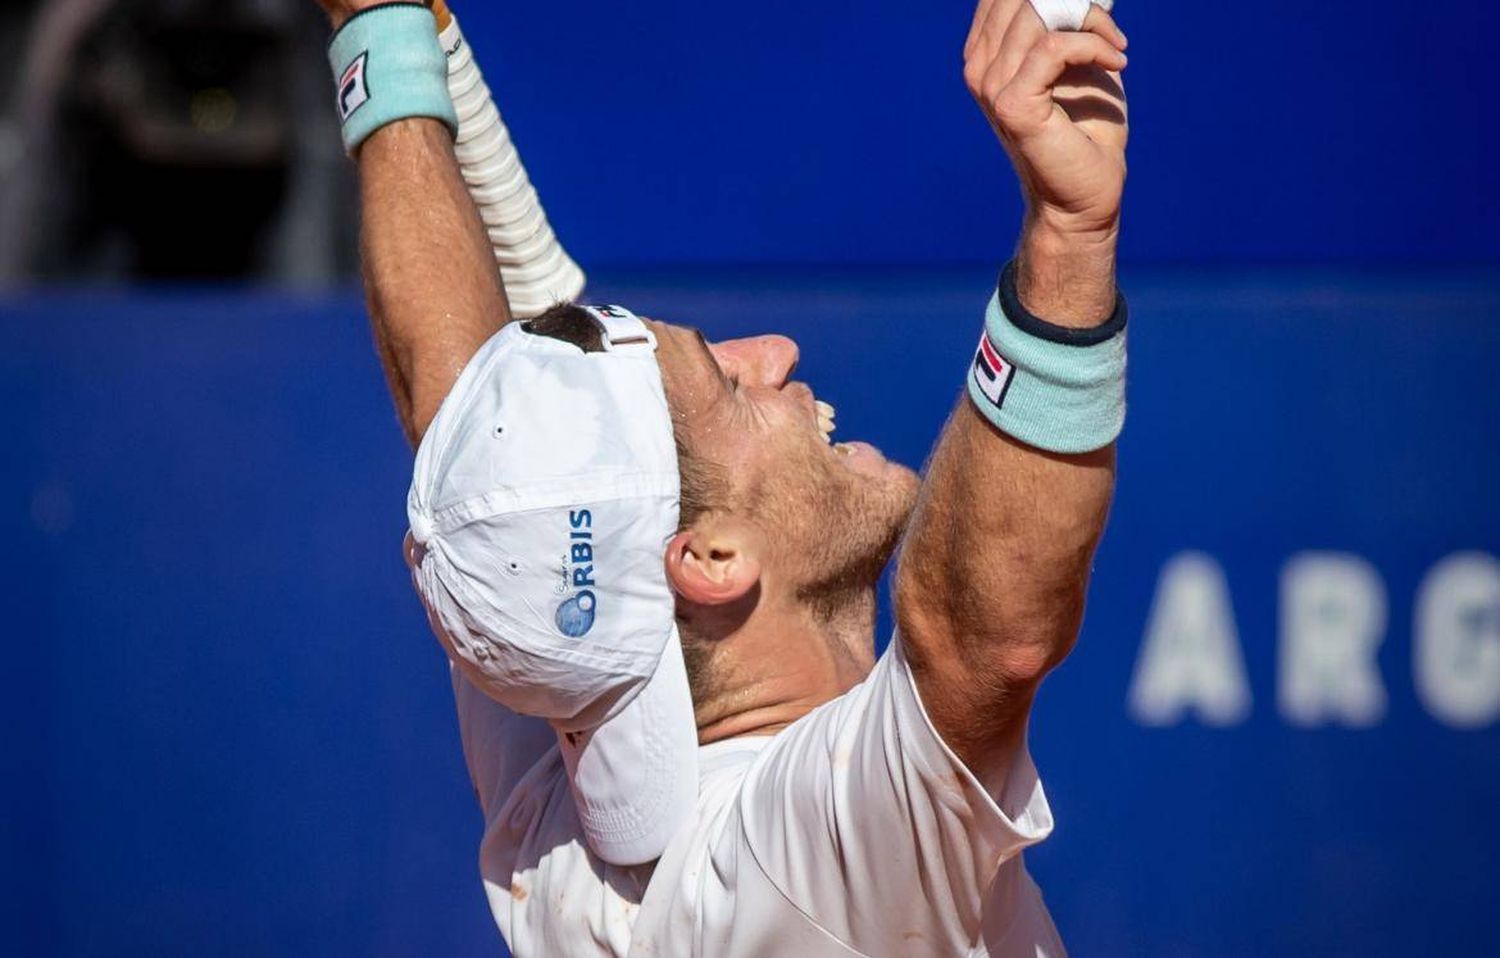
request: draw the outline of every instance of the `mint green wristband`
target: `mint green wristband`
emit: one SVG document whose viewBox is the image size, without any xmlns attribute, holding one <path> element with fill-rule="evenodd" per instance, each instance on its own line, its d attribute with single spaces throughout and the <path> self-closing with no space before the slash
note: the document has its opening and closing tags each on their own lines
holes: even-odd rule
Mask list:
<svg viewBox="0 0 1500 958">
<path fill-rule="evenodd" d="M 1122 431 L 1125 414 L 1126 326 L 1127 309 L 1123 297 L 1118 298 L 1114 314 L 1099 328 L 1080 330 L 1059 327 L 1031 315 L 1021 304 L 1015 290 L 1015 263 L 1007 265 L 987 312 L 985 328 L 968 378 L 968 393 L 977 410 L 1004 433 L 1031 446 L 1056 453 L 1075 454 L 1096 450 L 1111 444 Z"/>
<path fill-rule="evenodd" d="M 443 121 L 456 137 L 459 122 L 448 91 L 446 58 L 439 42 L 434 16 L 426 7 L 416 3 L 396 2 L 368 8 L 355 14 L 336 32 L 329 45 L 329 57 L 337 87 L 337 105 L 346 152 L 353 156 L 365 139 L 379 128 L 404 118 L 427 117 Z"/>
</svg>

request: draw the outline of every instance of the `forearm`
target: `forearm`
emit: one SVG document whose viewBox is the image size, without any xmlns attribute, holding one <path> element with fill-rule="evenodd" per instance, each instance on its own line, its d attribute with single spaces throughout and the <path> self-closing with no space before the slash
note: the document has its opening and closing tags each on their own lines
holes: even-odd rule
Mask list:
<svg viewBox="0 0 1500 958">
<path fill-rule="evenodd" d="M 381 128 L 364 141 L 358 156 L 363 218 L 361 242 L 366 294 L 376 340 L 400 419 L 409 441 L 416 445 L 469 357 L 510 318 L 504 290 L 484 228 L 458 171 L 449 131 L 438 121 L 408 118 Z"/>
<path fill-rule="evenodd" d="M 964 398 L 949 421 L 933 455 L 902 554 L 896 580 L 896 611 L 907 653 L 934 723 L 961 758 L 979 770 L 990 756 L 1007 754 L 1019 739 L 1036 685 L 1071 650 L 1080 624 L 1093 554 L 1104 526 L 1113 489 L 1115 458 L 1113 445 L 1075 456 L 1044 452 L 1001 433 Z M 1027 308 L 1057 325 L 1094 327 L 1110 315 L 1114 304 L 1113 248 L 1077 249 L 1061 259 L 1029 230 L 1020 250 L 1017 283 Z"/>
</svg>

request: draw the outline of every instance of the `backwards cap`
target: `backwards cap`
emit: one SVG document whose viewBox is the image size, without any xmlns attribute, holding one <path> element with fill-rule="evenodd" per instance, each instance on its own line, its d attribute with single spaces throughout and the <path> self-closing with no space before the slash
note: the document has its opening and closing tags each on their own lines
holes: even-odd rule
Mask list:
<svg viewBox="0 0 1500 958">
<path fill-rule="evenodd" d="M 680 485 L 674 440 L 651 331 L 636 315 L 617 307 L 583 307 L 595 327 L 570 341 L 532 332 L 533 323 L 512 322 L 488 341 L 465 367 L 420 444 L 407 506 L 412 539 L 407 558 L 435 632 L 451 658 L 479 689 L 513 711 L 547 719 L 557 732 L 583 831 L 595 853 L 611 864 L 632 865 L 654 860 L 694 808 L 697 795 L 697 738 L 692 704 L 664 564 L 665 546 L 677 529 Z"/>
</svg>

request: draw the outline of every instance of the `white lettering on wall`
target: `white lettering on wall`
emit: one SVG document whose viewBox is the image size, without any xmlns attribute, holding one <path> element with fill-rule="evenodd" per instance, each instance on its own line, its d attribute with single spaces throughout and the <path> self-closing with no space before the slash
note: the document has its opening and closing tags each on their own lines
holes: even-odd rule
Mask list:
<svg viewBox="0 0 1500 958">
<path fill-rule="evenodd" d="M 1291 725 L 1312 726 L 1337 723 L 1358 728 L 1378 725 L 1386 713 L 1387 697 L 1376 656 L 1386 634 L 1388 599 L 1379 573 L 1361 557 L 1340 553 L 1305 553 L 1293 557 L 1282 570 L 1281 583 L 1278 701 L 1281 713 Z"/>
<path fill-rule="evenodd" d="M 1428 573 L 1417 593 L 1414 629 L 1414 675 L 1417 692 L 1428 711 L 1438 720 L 1459 728 L 1478 728 L 1500 719 L 1500 561 L 1485 553 L 1467 552 L 1450 555 Z"/>
<path fill-rule="evenodd" d="M 1243 722 L 1251 709 L 1251 697 L 1225 577 L 1217 561 L 1205 554 L 1187 551 L 1172 558 L 1163 569 L 1157 587 L 1143 647 L 1129 691 L 1128 708 L 1141 724 L 1161 726 L 1177 723 L 1190 711 L 1206 725 L 1225 726 Z"/>
</svg>

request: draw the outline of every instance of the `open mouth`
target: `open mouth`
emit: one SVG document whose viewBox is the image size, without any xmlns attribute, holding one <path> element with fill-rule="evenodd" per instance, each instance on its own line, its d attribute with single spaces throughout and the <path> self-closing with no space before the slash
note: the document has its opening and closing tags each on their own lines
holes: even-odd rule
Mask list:
<svg viewBox="0 0 1500 958">
<path fill-rule="evenodd" d="M 833 443 L 832 435 L 836 427 L 836 408 L 825 401 L 814 399 L 814 406 L 818 429 L 824 440 L 837 453 L 843 456 L 850 456 L 856 451 L 853 445 L 846 443 Z"/>
</svg>

